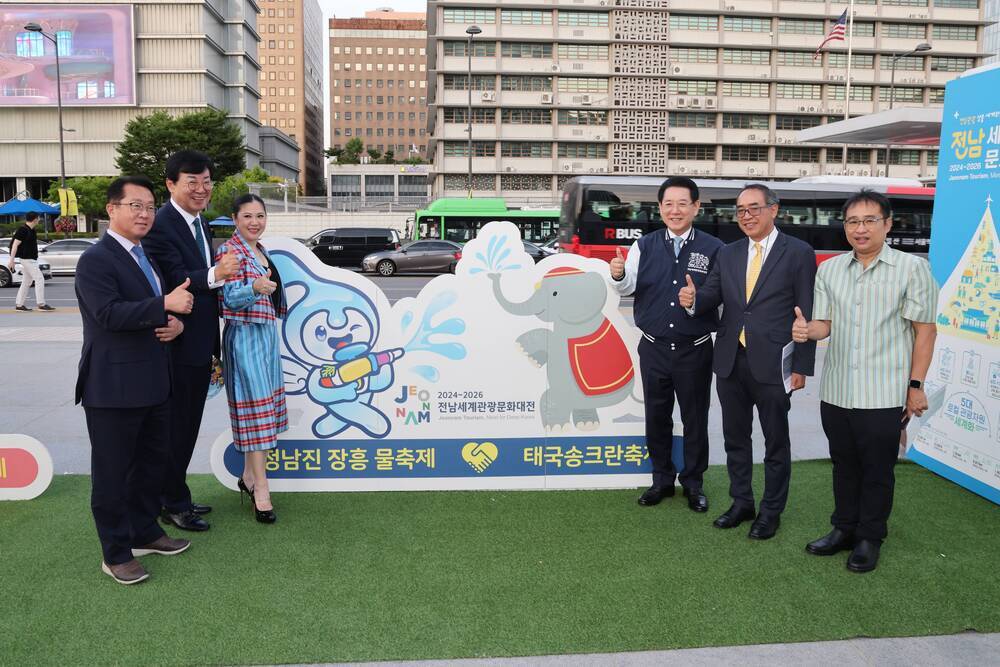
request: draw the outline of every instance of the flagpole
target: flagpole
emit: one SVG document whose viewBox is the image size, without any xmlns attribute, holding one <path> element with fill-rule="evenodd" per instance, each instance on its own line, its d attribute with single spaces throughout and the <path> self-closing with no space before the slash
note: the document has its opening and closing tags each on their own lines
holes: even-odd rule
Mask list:
<svg viewBox="0 0 1000 667">
<path fill-rule="evenodd" d="M 845 101 L 844 120 L 848 120 L 850 116 L 851 88 L 852 52 L 853 40 L 854 0 L 850 0 L 848 9 L 847 36 L 847 57 L 846 70 L 845 93 Z M 846 142 L 843 147 L 842 164 L 842 171 L 846 176 L 847 168 L 847 159 L 848 147 Z"/>
</svg>

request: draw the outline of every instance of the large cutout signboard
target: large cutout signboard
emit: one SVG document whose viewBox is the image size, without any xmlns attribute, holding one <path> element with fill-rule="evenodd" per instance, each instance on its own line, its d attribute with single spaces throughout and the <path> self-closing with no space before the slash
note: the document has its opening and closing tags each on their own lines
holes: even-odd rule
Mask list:
<svg viewBox="0 0 1000 667">
<path fill-rule="evenodd" d="M 919 428 L 908 456 L 920 464 L 1000 504 L 1000 305 L 1000 265 L 996 262 L 1000 246 L 993 212 L 1000 198 L 1000 112 L 993 92 L 1000 87 L 1000 68 L 953 80 L 947 84 L 942 127 L 940 159 L 933 217 L 930 256 L 933 272 L 941 287 L 938 306 L 936 350 L 926 382 L 930 408 L 917 423 Z"/>
<path fill-rule="evenodd" d="M 278 491 L 523 488 L 636 486 L 648 483 L 650 468 L 644 442 L 643 408 L 636 353 L 639 332 L 619 313 L 619 297 L 607 286 L 608 263 L 574 255 L 553 255 L 536 264 L 524 251 L 518 230 L 509 222 L 489 223 L 474 240 L 465 245 L 455 274 L 436 277 L 416 296 L 391 305 L 377 286 L 363 275 L 325 266 L 300 243 L 287 239 L 264 239 L 286 288 L 289 311 L 281 326 L 283 364 L 291 425 L 267 460 L 271 489 Z M 212 456 L 213 469 L 222 483 L 233 489 L 244 462 L 226 432 L 216 441 Z"/>
</svg>

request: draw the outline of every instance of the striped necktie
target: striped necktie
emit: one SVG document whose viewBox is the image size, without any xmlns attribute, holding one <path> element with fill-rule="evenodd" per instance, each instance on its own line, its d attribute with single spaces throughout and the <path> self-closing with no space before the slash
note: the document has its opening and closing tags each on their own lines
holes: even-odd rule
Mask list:
<svg viewBox="0 0 1000 667">
<path fill-rule="evenodd" d="M 749 301 L 755 287 L 760 274 L 762 262 L 762 247 L 759 242 L 755 242 L 754 245 L 755 254 L 751 260 L 746 279 L 746 300 Z M 746 347 L 745 329 L 741 329 L 739 337 L 739 341 L 742 346 Z"/>
</svg>

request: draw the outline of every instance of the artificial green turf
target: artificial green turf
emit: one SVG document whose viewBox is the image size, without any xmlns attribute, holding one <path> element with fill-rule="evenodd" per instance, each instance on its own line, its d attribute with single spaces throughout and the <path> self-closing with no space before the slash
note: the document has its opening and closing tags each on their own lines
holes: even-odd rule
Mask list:
<svg viewBox="0 0 1000 667">
<path fill-rule="evenodd" d="M 88 506 L 89 477 L 59 477 L 40 499 L 0 504 L 0 664 L 243 664 L 500 656 L 623 651 L 867 637 L 1000 631 L 1000 508 L 916 466 L 898 465 L 895 507 L 879 570 L 860 576 L 845 570 L 846 554 L 822 559 L 805 554 L 803 544 L 827 531 L 831 499 L 828 462 L 795 463 L 789 504 L 777 537 L 764 543 L 747 540 L 746 525 L 728 532 L 711 527 L 711 520 L 727 507 L 725 468 L 711 467 L 705 481 L 713 507 L 707 515 L 691 513 L 680 496 L 651 509 L 638 507 L 634 490 L 601 491 L 276 494 L 277 525 L 258 525 L 236 495 L 205 475 L 192 478 L 196 499 L 213 504 L 211 532 L 194 535 L 191 550 L 176 557 L 144 556 L 151 581 L 125 588 L 99 572 L 100 552 Z"/>
</svg>

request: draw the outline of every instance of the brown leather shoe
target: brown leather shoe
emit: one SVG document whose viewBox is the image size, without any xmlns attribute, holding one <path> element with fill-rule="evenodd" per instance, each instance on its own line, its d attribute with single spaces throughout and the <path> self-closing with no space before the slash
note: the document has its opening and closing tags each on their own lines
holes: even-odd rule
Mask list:
<svg viewBox="0 0 1000 667">
<path fill-rule="evenodd" d="M 133 559 L 121 564 L 112 565 L 102 562 L 101 568 L 104 573 L 110 576 L 117 582 L 124 585 L 130 585 L 140 583 L 149 579 L 150 575 L 137 560 Z"/>
<path fill-rule="evenodd" d="M 189 540 L 172 538 L 167 535 L 163 535 L 152 543 L 132 549 L 133 556 L 138 557 L 152 554 L 169 555 L 175 555 L 181 553 L 187 549 L 191 544 Z"/>
</svg>

